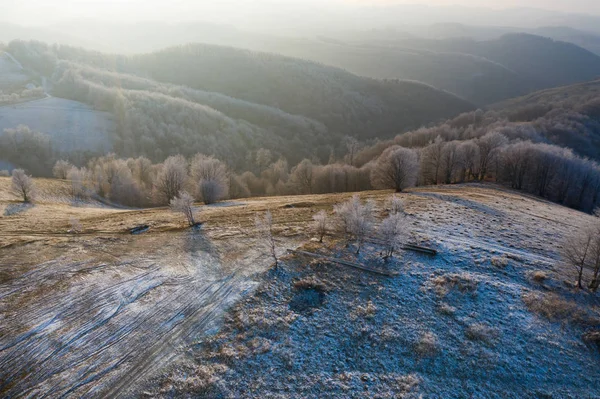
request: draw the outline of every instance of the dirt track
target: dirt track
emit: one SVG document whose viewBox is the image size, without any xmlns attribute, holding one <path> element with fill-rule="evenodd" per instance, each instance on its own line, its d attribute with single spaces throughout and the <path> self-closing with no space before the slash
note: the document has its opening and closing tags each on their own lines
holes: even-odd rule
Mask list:
<svg viewBox="0 0 600 399">
<path fill-rule="evenodd" d="M 161 367 L 181 354 L 178 349 L 210 328 L 227 307 L 254 285 L 248 275 L 239 275 L 232 264 L 222 267 L 219 251 L 201 233 L 182 232 L 178 233 L 163 233 L 136 238 L 134 243 L 132 237 L 95 239 L 83 245 L 69 243 L 61 245 L 60 255 L 54 259 L 37 264 L 20 263 L 12 258 L 0 261 L 3 273 L 10 273 L 16 269 L 29 271 L 0 285 L 0 312 L 2 316 L 0 342 L 0 392 L 7 397 L 122 396 L 142 377 Z M 111 259 L 109 253 L 123 253 L 129 247 L 129 255 Z M 247 253 L 250 262 L 253 254 Z"/>
</svg>

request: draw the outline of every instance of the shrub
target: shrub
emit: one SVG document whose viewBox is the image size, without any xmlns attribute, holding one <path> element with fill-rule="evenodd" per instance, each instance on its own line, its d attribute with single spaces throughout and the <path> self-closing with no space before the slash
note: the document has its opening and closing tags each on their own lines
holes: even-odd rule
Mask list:
<svg viewBox="0 0 600 399">
<path fill-rule="evenodd" d="M 530 311 L 539 315 L 553 322 L 565 322 L 587 326 L 595 326 L 600 325 L 600 317 L 596 314 L 591 313 L 572 301 L 567 300 L 555 293 L 528 293 L 523 295 L 522 299 L 526 306 Z"/>
<path fill-rule="evenodd" d="M 531 279 L 535 282 L 540 283 L 546 280 L 547 278 L 547 274 L 543 271 L 535 271 L 531 273 Z"/>
<path fill-rule="evenodd" d="M 482 341 L 486 343 L 491 343 L 497 338 L 499 334 L 498 330 L 487 325 L 482 323 L 476 323 L 468 326 L 465 332 L 466 337 L 471 340 L 476 341 Z"/>
<path fill-rule="evenodd" d="M 439 351 L 437 337 L 431 332 L 425 332 L 414 345 L 414 350 L 419 356 L 424 357 L 429 357 L 434 355 Z"/>
</svg>

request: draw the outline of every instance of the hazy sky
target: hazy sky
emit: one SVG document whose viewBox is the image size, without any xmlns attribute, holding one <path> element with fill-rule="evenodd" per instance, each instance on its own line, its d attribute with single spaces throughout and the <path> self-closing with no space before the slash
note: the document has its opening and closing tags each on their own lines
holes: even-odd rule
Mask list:
<svg viewBox="0 0 600 399">
<path fill-rule="evenodd" d="M 247 12 L 250 19 L 258 12 L 271 12 L 275 7 L 279 11 L 292 7 L 311 8 L 320 12 L 333 12 L 347 8 L 343 6 L 362 4 L 391 4 L 395 3 L 429 5 L 463 5 L 477 7 L 505 8 L 512 7 L 531 7 L 569 12 L 600 14 L 600 0 L 301 0 L 127 0 L 0 0 L 0 20 L 11 21 L 18 24 L 29 25 L 49 24 L 62 20 L 82 18 L 92 18 L 118 20 L 191 20 L 211 20 L 217 16 L 221 18 L 220 22 L 224 22 L 227 13 L 235 13 L 239 16 Z"/>
</svg>

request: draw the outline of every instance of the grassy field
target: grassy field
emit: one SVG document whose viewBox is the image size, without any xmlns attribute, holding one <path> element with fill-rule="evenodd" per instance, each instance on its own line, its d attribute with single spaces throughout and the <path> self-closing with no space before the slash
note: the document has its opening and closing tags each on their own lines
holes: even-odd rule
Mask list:
<svg viewBox="0 0 600 399">
<path fill-rule="evenodd" d="M 580 339 L 583 332 L 599 326 L 600 304 L 596 296 L 574 290 L 571 270 L 561 265 L 558 254 L 563 234 L 590 220 L 589 215 L 493 186 L 469 185 L 418 188 L 403 195 L 414 241 L 440 251 L 435 259 L 407 251 L 386 265 L 377 257 L 381 249 L 373 242 L 358 257 L 333 233 L 321 244 L 312 241 L 312 215 L 352 196 L 344 194 L 248 199 L 198 207 L 198 217 L 204 224 L 199 232 L 185 227 L 184 218 L 165 209 L 119 210 L 93 203 L 72 207 L 67 182 L 38 180 L 39 201 L 23 208 L 9 192 L 9 179 L 0 177 L 0 394 L 8 396 L 234 397 L 460 397 L 597 397 L 599 352 Z M 254 231 L 254 216 L 268 209 L 272 210 L 282 267 L 273 272 Z M 400 273 L 394 277 L 383 277 L 307 258 L 286 255 L 286 249 L 300 248 Z M 375 200 L 378 218 L 384 217 L 390 192 L 364 192 L 359 196 Z M 132 236 L 127 229 L 143 224 L 151 226 L 147 234 Z M 298 306 L 306 292 L 319 296 L 310 306 Z"/>
<path fill-rule="evenodd" d="M 83 103 L 54 97 L 49 97 L 41 99 L 0 107 L 0 135 L 5 128 L 15 128 L 19 125 L 27 125 L 33 130 L 48 134 L 54 147 L 59 150 L 64 151 L 85 150 L 106 152 L 111 150 L 115 126 L 113 118 L 109 113 L 96 111 Z"/>
</svg>

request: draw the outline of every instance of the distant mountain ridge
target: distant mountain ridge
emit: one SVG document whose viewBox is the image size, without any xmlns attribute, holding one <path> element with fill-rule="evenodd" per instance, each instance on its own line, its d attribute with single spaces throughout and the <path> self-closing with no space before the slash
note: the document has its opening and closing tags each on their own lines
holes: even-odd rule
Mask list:
<svg viewBox="0 0 600 399">
<path fill-rule="evenodd" d="M 480 106 L 547 88 L 590 80 L 600 75 L 600 56 L 589 51 L 600 51 L 600 34 L 568 27 L 540 27 L 528 29 L 515 27 L 471 26 L 458 23 L 441 23 L 422 27 L 398 24 L 380 30 L 346 31 L 324 33 L 317 30 L 311 35 L 299 36 L 279 36 L 241 30 L 236 27 L 199 22 L 187 22 L 179 24 L 148 22 L 129 25 L 119 24 L 104 25 L 92 22 L 76 22 L 70 28 L 72 37 L 85 39 L 69 40 L 68 35 L 53 27 L 63 35 L 64 43 L 91 43 L 83 47 L 104 51 L 150 53 L 163 51 L 171 46 L 192 43 L 225 46 L 270 53 L 309 60 L 344 69 L 357 75 L 379 79 L 397 79 L 418 81 L 454 94 Z M 36 34 L 44 41 L 58 37 L 53 33 Z M 575 45 L 562 42 L 571 40 Z M 2 40 L 2 30 L 0 25 L 0 40 Z"/>
</svg>

